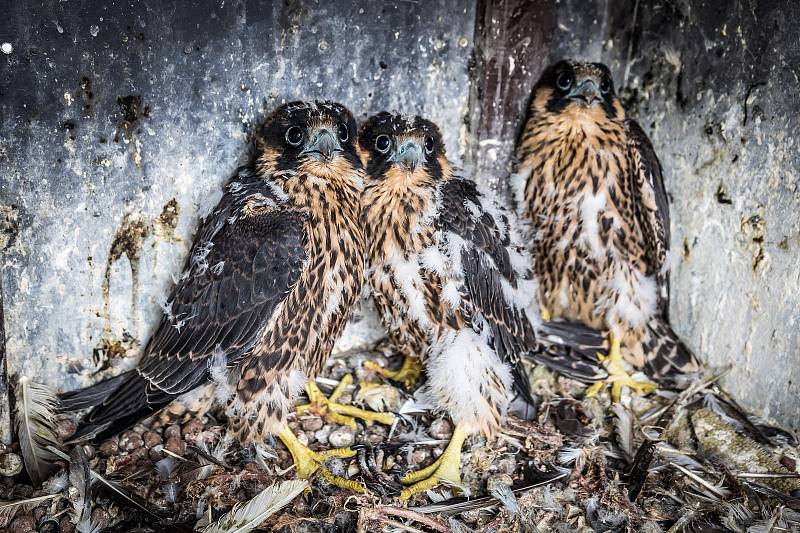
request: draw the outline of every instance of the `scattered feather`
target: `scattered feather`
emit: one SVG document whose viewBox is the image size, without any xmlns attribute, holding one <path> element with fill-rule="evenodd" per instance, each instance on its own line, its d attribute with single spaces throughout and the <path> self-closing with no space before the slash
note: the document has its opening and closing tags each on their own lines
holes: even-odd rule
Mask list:
<svg viewBox="0 0 800 533">
<path fill-rule="evenodd" d="M 632 461 L 635 454 L 634 435 L 634 426 L 631 413 L 626 407 L 619 403 L 615 403 L 612 407 L 615 416 L 614 425 L 615 431 L 617 438 L 617 442 L 628 463 Z"/>
<path fill-rule="evenodd" d="M 5 502 L 0 505 L 0 527 L 5 528 L 20 509 L 29 510 L 46 501 L 61 497 L 61 494 L 48 494 L 42 496 L 11 502 Z"/>
<path fill-rule="evenodd" d="M 55 391 L 50 387 L 32 382 L 29 378 L 23 376 L 19 379 L 16 389 L 16 408 L 15 415 L 17 432 L 21 451 L 26 469 L 31 479 L 36 485 L 40 485 L 54 468 L 52 462 L 57 457 L 48 447 L 59 448 L 58 440 L 55 433 L 55 413 L 57 402 Z"/>
<path fill-rule="evenodd" d="M 95 471 L 90 469 L 89 471 L 93 479 L 97 481 L 107 488 L 114 495 L 124 501 L 128 504 L 144 512 L 157 520 L 162 519 L 150 510 L 145 504 L 140 497 L 132 493 L 117 483 L 107 479 Z M 56 456 L 68 461 L 71 458 L 61 450 L 53 446 L 48 446 L 47 449 Z"/>
<path fill-rule="evenodd" d="M 75 529 L 80 533 L 95 533 L 100 531 L 100 526 L 93 523 L 91 518 L 92 512 L 91 475 L 87 456 L 81 446 L 75 446 L 71 452 L 69 458 L 70 462 L 69 477 L 70 486 L 74 489 L 74 494 L 69 498 L 72 505 L 72 521 L 75 525 Z"/>
<path fill-rule="evenodd" d="M 247 503 L 240 503 L 234 506 L 232 510 L 224 515 L 217 521 L 202 529 L 204 533 L 246 533 L 253 530 L 273 514 L 288 504 L 308 486 L 308 482 L 304 480 L 292 480 L 275 484 L 265 489 Z"/>
</svg>

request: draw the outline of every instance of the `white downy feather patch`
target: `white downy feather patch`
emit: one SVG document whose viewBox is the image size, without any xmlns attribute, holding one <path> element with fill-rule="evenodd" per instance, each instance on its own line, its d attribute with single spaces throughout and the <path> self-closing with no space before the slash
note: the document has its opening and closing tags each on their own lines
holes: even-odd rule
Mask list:
<svg viewBox="0 0 800 533">
<path fill-rule="evenodd" d="M 657 287 L 654 279 L 644 275 L 638 271 L 633 271 L 626 265 L 617 262 L 615 269 L 614 277 L 611 281 L 611 288 L 618 296 L 617 300 L 610 309 L 611 315 L 637 329 L 644 327 L 656 311 L 657 293 Z M 625 272 L 626 270 L 630 275 L 626 277 Z"/>
<path fill-rule="evenodd" d="M 488 345 L 486 339 L 471 329 L 464 329 L 459 331 L 449 331 L 433 343 L 426 361 L 428 377 L 426 385 L 426 393 L 434 398 L 438 406 L 449 413 L 456 424 L 462 425 L 469 430 L 478 431 L 489 421 L 494 420 L 492 405 L 503 415 L 508 407 L 510 390 L 512 383 L 511 370 Z M 497 387 L 497 381 L 501 386 Z"/>
<path fill-rule="evenodd" d="M 420 263 L 417 255 L 412 256 L 408 259 L 403 258 L 403 255 L 392 249 L 387 257 L 387 262 L 390 266 L 393 273 L 394 280 L 398 284 L 408 306 L 408 313 L 410 317 L 418 322 L 421 326 L 426 327 L 430 326 L 430 321 L 428 317 L 426 306 L 426 301 L 423 293 L 419 288 L 423 286 L 423 282 L 420 271 Z"/>
<path fill-rule="evenodd" d="M 584 198 L 580 206 L 580 211 L 583 229 L 577 241 L 586 245 L 590 250 L 593 256 L 601 258 L 604 254 L 604 249 L 600 238 L 599 227 L 599 216 L 601 211 L 606 207 L 607 201 L 607 197 L 603 194 L 594 195 L 588 194 Z"/>
<path fill-rule="evenodd" d="M 521 168 L 519 172 L 511 174 L 510 178 L 510 187 L 518 212 L 525 208 L 525 189 L 528 181 L 532 173 L 532 167 Z"/>
</svg>

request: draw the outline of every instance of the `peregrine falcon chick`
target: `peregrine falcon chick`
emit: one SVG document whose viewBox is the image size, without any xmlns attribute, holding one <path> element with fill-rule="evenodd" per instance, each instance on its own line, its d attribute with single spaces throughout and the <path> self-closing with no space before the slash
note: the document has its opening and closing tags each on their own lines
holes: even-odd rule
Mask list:
<svg viewBox="0 0 800 533">
<path fill-rule="evenodd" d="M 623 358 L 637 367 L 644 366 L 652 378 L 680 381 L 700 368 L 694 355 L 672 330 L 668 320 L 670 227 L 668 202 L 660 163 L 648 137 L 636 121 L 628 117 L 615 92 L 609 69 L 603 64 L 562 61 L 546 69 L 534 89 L 529 115 L 517 149 L 518 166 L 515 185 L 518 208 L 532 227 L 532 250 L 535 256 L 540 301 L 549 314 L 608 331 L 610 350 L 605 362 L 612 387 L 612 399 L 618 401 L 623 385 L 646 393 L 654 384 L 638 382 L 630 378 L 623 364 Z M 603 384 L 596 384 L 589 393 L 596 393 Z"/>
<path fill-rule="evenodd" d="M 367 236 L 368 283 L 379 313 L 394 344 L 420 356 L 425 364 L 428 392 L 442 410 L 450 414 L 455 424 L 453 436 L 443 455 L 429 467 L 405 476 L 403 483 L 416 483 L 402 492 L 403 500 L 436 486 L 441 482 L 460 483 L 460 454 L 465 437 L 480 432 L 490 436 L 496 432 L 507 409 L 513 389 L 533 404 L 521 356 L 531 354 L 543 362 L 570 368 L 538 344 L 535 329 L 539 324 L 536 283 L 532 276 L 531 264 L 512 215 L 479 190 L 474 182 L 457 174 L 448 160 L 438 127 L 419 117 L 411 119 L 384 112 L 369 118 L 360 129 L 359 145 L 367 176 L 363 197 L 363 221 Z M 571 373 L 586 379 L 595 379 L 600 368 L 592 352 L 592 363 L 573 362 Z"/>
<path fill-rule="evenodd" d="M 77 433 L 101 439 L 127 428 L 201 385 L 213 382 L 226 407 L 230 428 L 242 442 L 258 442 L 276 434 L 292 453 L 299 477 L 309 477 L 330 456 L 352 456 L 351 449 L 314 452 L 302 444 L 286 425 L 286 417 L 305 382 L 311 400 L 339 416 L 355 416 L 391 424 L 391 414 L 371 413 L 331 402 L 320 393 L 312 380 L 321 370 L 363 286 L 365 269 L 365 238 L 359 219 L 363 172 L 356 146 L 356 122 L 343 105 L 330 102 L 292 102 L 279 107 L 267 118 L 256 139 L 254 156 L 226 185 L 221 200 L 199 229 L 186 267 L 172 294 L 160 324 L 147 344 L 137 368 L 82 390 L 62 395 L 64 410 L 91 409 Z M 336 477 L 322 468 L 323 477 L 340 486 L 360 491 L 358 483 Z"/>
</svg>

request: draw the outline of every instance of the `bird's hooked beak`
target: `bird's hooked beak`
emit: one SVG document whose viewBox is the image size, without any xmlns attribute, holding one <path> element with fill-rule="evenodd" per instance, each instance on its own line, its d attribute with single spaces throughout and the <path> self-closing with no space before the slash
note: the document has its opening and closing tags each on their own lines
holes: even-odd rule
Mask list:
<svg viewBox="0 0 800 533">
<path fill-rule="evenodd" d="M 302 153 L 310 156 L 317 160 L 328 163 L 332 161 L 338 152 L 343 151 L 336 135 L 327 127 L 323 126 L 314 129 L 311 131 Z"/>
<path fill-rule="evenodd" d="M 422 148 L 418 142 L 414 140 L 406 140 L 397 146 L 392 156 L 391 161 L 409 171 L 413 171 L 425 161 Z"/>
<path fill-rule="evenodd" d="M 568 96 L 571 100 L 576 101 L 587 107 L 591 106 L 595 103 L 599 103 L 603 100 L 600 88 L 600 80 L 591 75 L 586 75 L 576 80 Z"/>
</svg>

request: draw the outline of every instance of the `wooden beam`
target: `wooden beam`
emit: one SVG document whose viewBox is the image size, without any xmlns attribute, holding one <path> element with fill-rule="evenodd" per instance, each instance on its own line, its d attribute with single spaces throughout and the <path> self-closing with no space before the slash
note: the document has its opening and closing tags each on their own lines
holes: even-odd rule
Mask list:
<svg viewBox="0 0 800 533">
<path fill-rule="evenodd" d="M 466 164 L 475 170 L 475 180 L 490 187 L 507 200 L 509 193 L 507 181 L 516 142 L 526 115 L 531 90 L 548 58 L 554 26 L 555 1 L 551 0 L 479 0 L 476 9 L 475 58 L 473 65 L 469 123 L 472 140 L 466 155 Z"/>
</svg>

